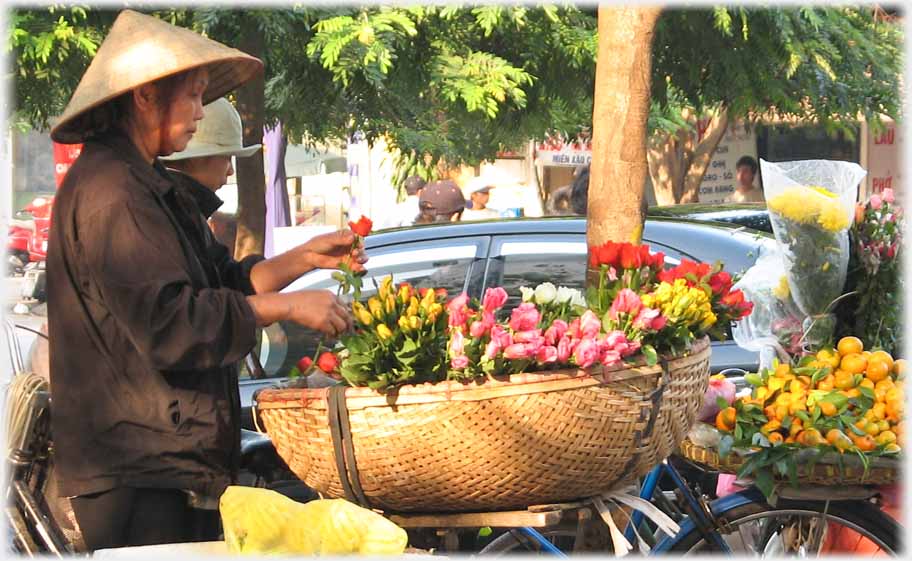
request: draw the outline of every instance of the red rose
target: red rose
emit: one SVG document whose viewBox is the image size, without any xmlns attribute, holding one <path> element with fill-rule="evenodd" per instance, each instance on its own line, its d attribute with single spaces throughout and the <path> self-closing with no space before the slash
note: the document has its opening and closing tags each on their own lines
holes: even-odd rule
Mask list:
<svg viewBox="0 0 912 561">
<path fill-rule="evenodd" d="M 445 299 L 447 298 L 448 294 L 447 290 L 444 288 L 438 288 L 434 290 L 436 295 L 439 299 L 441 297 Z"/>
<path fill-rule="evenodd" d="M 732 279 L 730 274 L 724 271 L 721 271 L 711 276 L 709 283 L 713 293 L 717 295 L 723 295 L 728 294 L 732 286 Z"/>
<path fill-rule="evenodd" d="M 624 269 L 638 269 L 641 265 L 641 257 L 637 246 L 628 243 L 624 243 L 621 248 L 620 253 L 620 266 Z"/>
<path fill-rule="evenodd" d="M 602 247 L 602 251 L 600 255 L 600 260 L 602 264 L 617 267 L 619 258 L 621 246 L 612 242 L 608 242 Z"/>
<path fill-rule="evenodd" d="M 743 291 L 739 290 L 731 291 L 721 299 L 721 303 L 732 310 L 733 314 L 735 320 L 740 319 L 750 314 L 753 308 L 753 303 L 745 300 Z"/>
<path fill-rule="evenodd" d="M 652 257 L 648 245 L 644 244 L 638 246 L 639 256 L 641 266 L 650 266 L 652 261 Z"/>
<path fill-rule="evenodd" d="M 354 233 L 362 237 L 365 237 L 369 235 L 372 229 L 373 224 L 371 220 L 367 217 L 362 215 L 357 223 L 353 222 L 349 222 L 349 226 Z"/>
<path fill-rule="evenodd" d="M 332 352 L 324 352 L 319 357 L 317 361 L 317 367 L 324 372 L 328 374 L 335 372 L 338 369 L 339 363 L 338 357 Z"/>
<path fill-rule="evenodd" d="M 309 356 L 305 356 L 299 360 L 296 365 L 299 371 L 303 373 L 307 371 L 313 364 L 313 361 Z"/>
<path fill-rule="evenodd" d="M 651 266 L 655 269 L 660 271 L 664 269 L 665 257 L 664 253 L 658 252 L 652 256 Z"/>
</svg>

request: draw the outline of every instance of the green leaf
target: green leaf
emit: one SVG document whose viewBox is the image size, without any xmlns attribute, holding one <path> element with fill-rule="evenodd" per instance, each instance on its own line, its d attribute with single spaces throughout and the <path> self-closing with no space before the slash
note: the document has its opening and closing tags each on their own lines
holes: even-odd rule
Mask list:
<svg viewBox="0 0 912 561">
<path fill-rule="evenodd" d="M 723 410 L 729 407 L 731 405 L 722 397 L 717 395 L 716 399 L 716 403 L 717 407 L 721 410 Z"/>
<path fill-rule="evenodd" d="M 646 359 L 647 365 L 652 366 L 658 363 L 658 355 L 656 349 L 651 345 L 647 344 L 642 346 L 642 350 L 644 355 Z M 728 405 L 726 401 L 726 408 Z"/>
<path fill-rule="evenodd" d="M 757 472 L 754 481 L 756 486 L 767 498 L 771 496 L 774 488 L 774 480 L 773 475 L 767 467 Z"/>
</svg>

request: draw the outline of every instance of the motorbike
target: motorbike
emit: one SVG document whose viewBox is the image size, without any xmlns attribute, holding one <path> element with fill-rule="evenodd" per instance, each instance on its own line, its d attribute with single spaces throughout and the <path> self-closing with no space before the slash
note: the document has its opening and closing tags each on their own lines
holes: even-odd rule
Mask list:
<svg viewBox="0 0 912 561">
<path fill-rule="evenodd" d="M 17 212 L 15 216 L 11 219 L 8 231 L 7 252 L 12 266 L 17 271 L 23 270 L 27 264 L 42 262 L 46 259 L 48 239 L 53 203 L 53 197 L 37 197 L 29 205 Z"/>
</svg>

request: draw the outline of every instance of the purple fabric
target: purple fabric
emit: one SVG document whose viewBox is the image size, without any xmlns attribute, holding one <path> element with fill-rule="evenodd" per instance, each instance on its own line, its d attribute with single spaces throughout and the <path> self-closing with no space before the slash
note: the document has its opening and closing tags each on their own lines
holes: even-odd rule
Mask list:
<svg viewBox="0 0 912 561">
<path fill-rule="evenodd" d="M 273 228 L 291 226 L 291 221 L 289 203 L 287 193 L 287 180 L 285 166 L 285 159 L 287 140 L 283 133 L 281 121 L 272 128 L 264 128 L 264 145 L 267 182 L 266 187 L 266 215 L 264 252 L 267 257 L 273 256 Z"/>
</svg>

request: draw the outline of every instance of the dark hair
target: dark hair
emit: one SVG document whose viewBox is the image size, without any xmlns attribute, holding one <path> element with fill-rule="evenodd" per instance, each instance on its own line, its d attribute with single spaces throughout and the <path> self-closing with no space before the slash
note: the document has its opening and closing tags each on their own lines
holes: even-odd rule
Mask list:
<svg viewBox="0 0 912 561">
<path fill-rule="evenodd" d="M 75 120 L 74 127 L 78 130 L 86 131 L 86 139 L 96 138 L 104 135 L 118 126 L 122 126 L 132 110 L 132 89 L 86 112 Z M 167 104 L 171 102 L 181 85 L 189 79 L 196 76 L 200 69 L 196 68 L 165 77 L 150 83 L 157 88 L 162 103 Z"/>
<path fill-rule="evenodd" d="M 579 172 L 572 184 L 570 196 L 570 206 L 573 212 L 578 215 L 586 215 L 588 207 L 588 193 L 590 169 L 587 165 L 584 169 Z"/>
<path fill-rule="evenodd" d="M 742 166 L 746 166 L 750 168 L 753 174 L 757 175 L 758 167 L 757 161 L 753 157 L 745 155 L 740 158 L 739 159 L 736 164 L 736 170 Z"/>
</svg>

